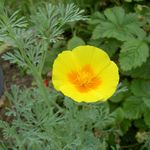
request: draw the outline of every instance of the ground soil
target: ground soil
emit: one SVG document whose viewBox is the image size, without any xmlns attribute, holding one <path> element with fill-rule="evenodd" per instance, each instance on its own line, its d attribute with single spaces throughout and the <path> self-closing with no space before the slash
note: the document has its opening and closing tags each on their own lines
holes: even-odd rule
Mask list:
<svg viewBox="0 0 150 150">
<path fill-rule="evenodd" d="M 25 75 L 23 72 L 22 75 L 19 69 L 18 69 L 16 65 L 12 64 L 11 64 L 7 61 L 1 60 L 0 63 L 1 66 L 3 71 L 4 76 L 5 90 L 9 90 L 11 86 L 11 85 L 15 84 L 23 87 L 24 86 L 29 87 L 31 85 L 32 81 L 32 77 L 28 75 Z"/>
<path fill-rule="evenodd" d="M 8 61 L 4 61 L 1 57 L 0 59 L 0 67 L 2 68 L 4 76 L 4 92 L 9 91 L 10 91 L 11 86 L 13 85 L 17 85 L 21 87 L 30 87 L 32 83 L 32 79 L 33 80 L 31 76 L 24 74 L 26 73 L 21 73 L 21 72 L 16 65 L 12 64 L 11 65 Z M 5 105 L 6 107 L 8 102 L 7 99 L 4 94 L 0 97 L 0 118 L 4 118 L 4 115 Z"/>
</svg>

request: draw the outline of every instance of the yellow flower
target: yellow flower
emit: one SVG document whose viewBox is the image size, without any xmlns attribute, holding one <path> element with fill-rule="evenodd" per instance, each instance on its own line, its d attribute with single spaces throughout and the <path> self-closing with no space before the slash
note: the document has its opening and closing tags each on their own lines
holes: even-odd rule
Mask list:
<svg viewBox="0 0 150 150">
<path fill-rule="evenodd" d="M 70 50 L 64 51 L 58 55 L 58 56 L 55 60 L 53 65 L 52 76 L 52 81 L 54 86 L 57 90 L 62 92 L 65 95 L 69 97 L 78 102 L 89 102 L 104 101 L 106 100 L 113 95 L 116 89 L 119 79 L 118 67 L 117 66 L 114 62 L 110 60 L 109 56 L 102 50 L 93 46 L 87 46 L 81 46 L 74 48 L 71 52 Z"/>
</svg>

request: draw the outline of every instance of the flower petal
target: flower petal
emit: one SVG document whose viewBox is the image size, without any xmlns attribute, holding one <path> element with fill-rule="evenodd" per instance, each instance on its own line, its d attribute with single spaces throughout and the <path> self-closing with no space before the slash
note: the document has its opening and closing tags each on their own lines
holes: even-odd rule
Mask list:
<svg viewBox="0 0 150 150">
<path fill-rule="evenodd" d="M 94 68 L 95 68 L 96 73 L 103 69 L 104 68 L 109 64 L 110 60 L 108 55 L 107 54 L 107 53 L 100 49 L 93 46 L 92 46 L 86 45 L 88 46 L 78 46 L 78 47 L 73 49 L 72 52 L 74 56 L 75 56 L 77 60 L 81 67 L 82 66 L 89 64 Z"/>
<path fill-rule="evenodd" d="M 76 68 L 77 70 L 78 66 L 77 61 L 74 59 L 76 59 L 73 55 L 71 51 L 64 51 L 58 55 L 57 59 L 55 59 L 53 66 L 52 77 L 52 81 L 54 84 L 54 86 L 58 91 L 61 85 L 67 82 L 68 82 L 68 78 L 67 77 L 68 71 L 73 70 L 71 69 Z"/>
<path fill-rule="evenodd" d="M 100 77 L 102 81 L 101 86 L 97 90 L 103 94 L 103 99 L 106 100 L 110 97 L 112 96 L 116 89 L 119 81 L 119 77 L 118 68 L 116 64 L 112 61 L 110 61 L 110 63 L 105 69 L 100 72 L 98 76 Z"/>
</svg>

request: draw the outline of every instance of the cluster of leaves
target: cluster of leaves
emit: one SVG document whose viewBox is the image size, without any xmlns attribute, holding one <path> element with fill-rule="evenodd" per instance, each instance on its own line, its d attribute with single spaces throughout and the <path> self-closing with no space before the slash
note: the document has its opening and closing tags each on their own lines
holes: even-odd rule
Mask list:
<svg viewBox="0 0 150 150">
<path fill-rule="evenodd" d="M 109 145 L 105 142 L 108 140 L 108 134 L 115 134 L 114 136 L 120 135 L 115 126 L 116 121 L 121 121 L 122 119 L 120 116 L 121 111 L 122 110 L 118 109 L 112 113 L 109 112 L 108 104 L 78 104 L 67 98 L 65 98 L 61 95 L 52 90 L 49 90 L 49 100 L 53 100 L 54 106 L 49 102 L 49 107 L 44 101 L 41 94 L 40 90 L 36 88 L 26 89 L 21 90 L 16 86 L 12 86 L 10 93 L 6 93 L 10 103 L 10 105 L 7 109 L 6 117 L 12 119 L 10 123 L 0 120 L 0 128 L 2 128 L 2 134 L 4 139 L 3 143 L 1 140 L 1 147 L 3 150 L 12 149 L 19 149 L 26 150 L 24 149 L 36 150 L 48 150 L 52 149 L 55 150 L 90 149 L 105 149 Z M 59 105 L 55 106 L 59 102 Z M 61 106 L 60 104 L 61 100 Z"/>
<path fill-rule="evenodd" d="M 112 39 L 116 41 L 115 45 L 116 47 L 118 42 L 118 47 L 119 49 L 120 47 L 119 60 L 120 68 L 124 71 L 128 71 L 132 69 L 134 69 L 142 65 L 146 61 L 149 56 L 149 37 L 144 29 L 144 25 L 149 21 L 147 20 L 141 20 L 138 18 L 138 14 L 134 13 L 125 13 L 125 10 L 121 7 L 112 7 L 114 8 L 109 8 L 104 11 L 104 14 L 97 12 L 93 15 L 95 16 L 94 23 L 92 19 L 92 25 L 93 23 L 95 27 L 92 33 L 92 39 L 102 39 L 107 38 L 109 44 L 109 40 L 113 40 Z M 117 50 L 117 47 L 114 48 Z"/>
<path fill-rule="evenodd" d="M 11 122 L 0 121 L 0 127 L 2 131 L 0 142 L 1 149 L 40 149 L 51 149 L 70 150 L 74 149 L 103 150 L 110 149 L 115 150 L 123 148 L 130 149 L 139 149 L 144 150 L 149 148 L 150 142 L 150 120 L 149 116 L 150 110 L 150 95 L 149 91 L 150 87 L 150 59 L 149 54 L 150 32 L 150 8 L 146 5 L 149 3 L 142 0 L 109 1 L 103 0 L 100 2 L 97 0 L 77 0 L 73 1 L 79 6 L 82 7 L 89 16 L 88 20 L 82 15 L 83 11 L 78 9 L 74 4 L 58 5 L 55 1 L 51 0 L 54 5 L 50 4 L 42 5 L 35 0 L 29 2 L 32 5 L 26 4 L 27 8 L 23 9 L 21 13 L 23 14 L 28 11 L 28 18 L 20 16 L 20 12 L 16 11 L 15 13 L 9 12 L 1 7 L 0 22 L 0 40 L 6 44 L 0 47 L 0 50 L 8 46 L 13 48 L 13 52 L 9 52 L 3 55 L 4 59 L 16 64 L 26 70 L 34 76 L 38 86 L 30 89 L 25 89 L 21 90 L 15 86 L 12 87 L 11 93 L 6 93 L 10 103 L 5 116 L 11 118 Z M 71 49 L 79 45 L 85 44 L 95 45 L 105 50 L 120 68 L 120 80 L 121 84 L 116 93 L 107 103 L 84 104 L 78 104 L 64 97 L 51 89 L 44 90 L 41 80 L 41 75 L 46 73 L 50 70 L 54 59 L 61 50 L 66 49 Z M 82 19 L 84 22 L 73 23 Z M 9 7 L 14 3 L 8 2 Z M 36 9 L 36 5 L 40 5 L 39 9 Z M 33 2 L 37 2 L 35 6 L 34 7 Z M 36 77 L 38 73 L 40 76 Z"/>
<path fill-rule="evenodd" d="M 35 64 L 42 72 L 42 69 L 45 58 L 49 44 L 56 42 L 57 40 L 62 38 L 61 35 L 63 32 L 64 25 L 76 21 L 83 20 L 87 19 L 83 16 L 82 17 L 83 10 L 79 10 L 74 4 L 69 4 L 65 6 L 65 5 L 62 4 L 58 5 L 46 4 L 43 6 L 39 7 L 35 13 L 30 16 L 30 21 L 29 19 L 28 23 L 24 16 L 19 18 L 18 19 L 19 11 L 14 12 L 10 17 L 8 13 L 8 12 L 1 8 L 0 23 L 0 41 L 4 42 L 11 46 L 12 46 L 16 49 L 13 55 L 10 51 L 5 55 L 2 57 L 6 60 L 8 60 L 12 63 L 16 63 L 20 66 L 22 67 L 27 66 L 29 65 L 27 61 L 30 61 L 30 63 Z"/>
<path fill-rule="evenodd" d="M 91 15 L 91 19 L 87 23 L 87 28 L 85 34 L 91 38 L 85 39 L 82 33 L 80 37 L 75 34 L 68 42 L 68 47 L 74 47 L 78 45 L 89 44 L 94 45 L 103 49 L 109 54 L 112 59 L 114 59 L 120 68 L 120 72 L 121 80 L 122 84 L 127 87 L 128 91 L 114 95 L 110 100 L 110 106 L 113 112 L 117 108 L 122 109 L 124 120 L 120 124 L 120 129 L 123 135 L 121 138 L 122 140 L 121 144 L 125 145 L 137 143 L 146 143 L 141 149 L 148 148 L 149 138 L 147 138 L 147 134 L 149 134 L 150 126 L 150 121 L 149 117 L 150 109 L 150 96 L 149 92 L 150 84 L 150 61 L 149 54 L 150 32 L 150 8 L 143 3 L 140 4 L 136 3 L 125 2 L 120 6 L 115 6 L 111 8 L 107 8 L 102 12 L 95 10 Z M 126 141 L 124 137 L 128 137 L 130 136 L 129 132 L 132 133 L 132 137 L 130 141 Z M 80 35 L 80 30 L 76 28 L 76 32 Z M 136 9 L 129 9 L 132 5 Z M 142 140 L 139 142 L 139 140 L 142 136 Z M 135 136 L 139 134 L 141 136 Z M 145 134 L 141 134 L 144 132 Z"/>
<path fill-rule="evenodd" d="M 73 149 L 105 149 L 109 145 L 105 142 L 109 139 L 109 134 L 116 136 L 120 134 L 115 127 L 116 120 L 122 120 L 122 116 L 120 116 L 121 109 L 118 109 L 112 113 L 110 113 L 109 108 L 106 104 L 78 104 L 62 96 L 54 91 L 49 91 L 44 88 L 41 76 L 49 46 L 53 46 L 54 49 L 57 45 L 54 46 L 51 44 L 61 39 L 65 24 L 80 20 L 85 20 L 86 18 L 82 15 L 83 11 L 78 9 L 74 4 L 58 5 L 46 4 L 46 5 L 39 7 L 37 11 L 29 17 L 29 21 L 24 17 L 19 17 L 19 10 L 11 14 L 1 5 L 0 12 L 1 10 L 0 21 L 0 41 L 6 44 L 1 46 L 2 52 L 4 52 L 3 48 L 9 47 L 14 50 L 8 52 L 2 56 L 4 59 L 16 64 L 20 67 L 26 70 L 34 77 L 38 87 L 23 90 L 13 85 L 10 93 L 5 93 L 10 103 L 6 110 L 5 117 L 9 118 L 10 122 L 4 121 L 6 119 L 0 121 L 1 135 L 0 144 L 0 148 L 5 150 L 10 149 L 40 149 L 56 149 L 60 150 Z"/>
<path fill-rule="evenodd" d="M 108 50 L 114 49 L 112 50 L 114 51 L 109 54 L 116 59 L 115 56 L 118 55 L 118 59 L 121 73 L 122 77 L 127 78 L 123 82 L 127 81 L 128 92 L 123 93 L 119 94 L 111 99 L 112 102 L 117 104 L 119 103 L 123 109 L 124 115 L 124 119 L 125 119 L 122 123 L 124 129 L 123 132 L 128 131 L 132 127 L 137 128 L 137 132 L 143 130 L 149 133 L 150 125 L 149 115 L 150 109 L 149 105 L 150 103 L 150 98 L 149 91 L 150 85 L 149 74 L 150 70 L 148 66 L 150 61 L 149 58 L 149 44 L 150 40 L 149 33 L 150 30 L 145 28 L 150 23 L 148 18 L 142 14 L 142 9 L 141 12 L 139 13 L 131 12 L 127 12 L 121 7 L 112 7 L 114 8 L 109 8 L 105 10 L 103 14 L 97 12 L 94 16 L 94 24 L 92 21 L 92 26 L 94 25 L 95 27 L 93 31 L 91 40 L 97 39 L 101 40 L 103 38 L 102 43 L 99 43 L 100 45 L 104 43 L 104 47 L 107 51 L 107 47 L 106 44 L 110 45 L 111 49 Z M 143 10 L 146 6 L 140 6 Z M 115 44 L 112 45 L 112 43 L 115 39 Z M 150 9 L 147 9 L 148 13 L 150 12 Z M 105 44 L 105 40 L 107 43 Z"/>
</svg>

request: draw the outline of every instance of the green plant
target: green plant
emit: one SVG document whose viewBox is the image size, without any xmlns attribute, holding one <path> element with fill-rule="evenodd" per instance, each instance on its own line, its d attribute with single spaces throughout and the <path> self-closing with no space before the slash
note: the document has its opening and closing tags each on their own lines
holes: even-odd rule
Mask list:
<svg viewBox="0 0 150 150">
<path fill-rule="evenodd" d="M 105 49 L 109 53 L 112 58 L 114 58 L 120 67 L 120 72 L 123 80 L 121 81 L 128 87 L 128 91 L 119 94 L 111 98 L 112 103 L 111 105 L 112 109 L 118 108 L 118 106 L 122 108 L 124 113 L 124 121 L 120 125 L 122 131 L 124 136 L 133 126 L 137 132 L 143 130 L 148 133 L 150 125 L 148 114 L 150 110 L 149 105 L 150 101 L 149 92 L 149 60 L 149 32 L 148 28 L 149 22 L 145 14 L 149 14 L 149 8 L 143 5 L 139 5 L 141 6 L 141 11 L 133 12 L 126 12 L 123 7 L 118 7 L 108 8 L 102 13 L 96 12 L 92 15 L 89 28 L 92 32 L 91 39 L 87 42 L 96 45 Z M 147 8 L 144 15 L 143 12 L 144 7 Z M 149 145 L 148 144 L 148 139 L 145 145 Z M 145 146 L 146 149 L 149 146 Z"/>
<path fill-rule="evenodd" d="M 5 108 L 5 118 L 0 120 L 1 135 L 0 142 L 0 149 L 5 150 L 11 149 L 15 150 L 19 149 L 23 150 L 27 149 L 32 150 L 37 149 L 54 150 L 52 149 L 69 150 L 75 149 L 80 150 L 88 149 L 89 150 L 113 150 L 126 149 L 149 150 L 150 140 L 149 136 L 150 124 L 149 114 L 150 110 L 150 96 L 149 92 L 150 84 L 150 61 L 149 54 L 150 32 L 150 11 L 148 1 L 141 0 L 109 1 L 104 0 L 100 1 L 96 0 L 92 1 L 78 0 L 74 1 L 78 6 L 84 8 L 88 18 L 82 15 L 83 11 L 79 10 L 74 4 L 70 4 L 71 0 L 64 1 L 64 4 L 58 6 L 57 1 L 51 0 L 51 5 L 44 1 L 33 0 L 29 1 L 24 0 L 17 2 L 14 0 L 5 2 L 5 10 L 3 1 L 0 1 L 0 54 L 9 49 L 11 51 L 4 53 L 2 58 L 16 64 L 21 68 L 34 77 L 36 85 L 27 89 L 14 86 L 5 94 L 9 100 L 9 106 Z M 93 45 L 105 50 L 120 68 L 120 84 L 114 96 L 106 103 L 96 103 L 92 104 L 76 103 L 52 89 L 52 87 L 46 88 L 43 83 L 43 77 L 52 67 L 53 61 L 57 55 L 63 50 L 73 48 L 79 45 L 85 44 Z M 22 10 L 13 12 L 20 7 Z M 22 17 L 25 13 L 27 17 Z"/>
<path fill-rule="evenodd" d="M 46 149 L 64 149 L 64 150 L 73 148 L 82 149 L 92 148 L 101 149 L 106 149 L 107 145 L 106 141 L 108 138 L 108 134 L 113 133 L 114 136 L 119 134 L 114 125 L 117 119 L 118 118 L 122 119 L 124 117 L 119 115 L 121 109 L 111 114 L 109 111 L 109 107 L 105 104 L 77 104 L 67 98 L 65 98 L 51 89 L 47 89 L 44 85 L 42 77 L 42 74 L 46 56 L 50 46 L 59 40 L 64 30 L 64 25 L 67 23 L 80 20 L 84 20 L 87 18 L 81 15 L 84 11 L 80 11 L 74 4 L 62 5 L 56 5 L 48 4 L 47 6 L 42 6 L 31 16 L 31 20 L 27 21 L 25 17 L 19 17 L 19 11 L 17 11 L 11 15 L 1 6 L 0 25 L 0 31 L 1 35 L 0 38 L 2 42 L 7 44 L 12 50 L 3 55 L 3 59 L 8 60 L 12 63 L 16 64 L 34 77 L 37 86 L 29 89 L 20 89 L 16 86 L 12 86 L 10 93 L 6 93 L 6 95 L 9 100 L 9 106 L 6 110 L 5 115 L 13 121 L 9 122 L 0 120 L 0 127 L 2 130 L 1 149 L 21 149 L 19 150 L 27 149 Z M 114 129 L 109 127 L 114 126 Z"/>
<path fill-rule="evenodd" d="M 0 120 L 0 128 L 3 128 L 3 136 L 5 140 L 3 143 L 3 147 L 6 149 L 28 149 L 32 150 L 37 149 L 55 149 L 59 150 L 74 149 L 105 149 L 107 146 L 108 135 L 111 133 L 118 135 L 119 133 L 115 127 L 116 120 L 122 120 L 121 110 L 119 109 L 112 113 L 109 112 L 109 107 L 105 104 L 98 103 L 92 104 L 78 104 L 66 98 L 52 90 L 49 91 L 49 107 L 45 102 L 42 96 L 41 91 L 37 88 L 26 89 L 20 90 L 17 86 L 12 86 L 11 92 L 6 94 L 11 104 L 5 115 L 13 119 L 10 124 Z M 50 101 L 61 102 L 61 109 L 55 106 L 50 104 Z M 112 127 L 113 124 L 114 130 Z"/>
</svg>

